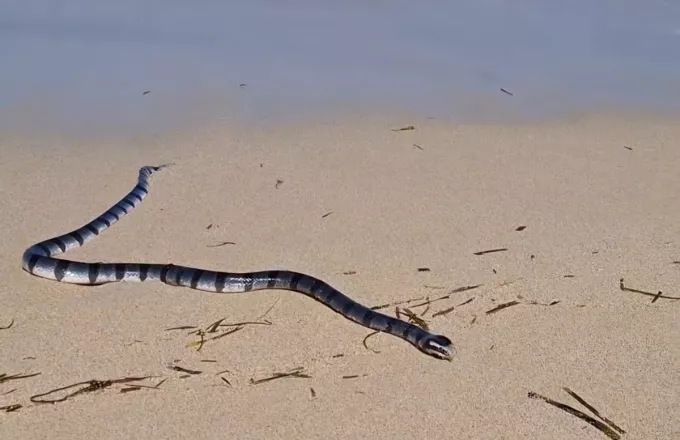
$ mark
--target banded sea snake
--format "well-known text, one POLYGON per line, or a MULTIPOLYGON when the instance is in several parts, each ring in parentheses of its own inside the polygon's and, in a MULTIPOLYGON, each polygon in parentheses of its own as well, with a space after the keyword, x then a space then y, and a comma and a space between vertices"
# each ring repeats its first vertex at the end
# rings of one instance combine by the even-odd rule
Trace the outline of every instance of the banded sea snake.
POLYGON ((172 286, 180 286, 202 291, 221 293, 239 293, 267 289, 281 289, 299 292, 320 302, 346 318, 365 327, 393 335, 407 341, 426 354, 437 358, 451 361, 456 351, 451 342, 446 336, 432 334, 420 327, 370 309, 356 302, 320 279, 301 273, 283 270, 273 270, 243 273, 220 272, 170 264, 138 263, 89 263, 53 258, 53 256, 82 246, 106 230, 140 204, 148 194, 149 180, 152 174, 168 166, 168 164, 159 166, 145 166, 140 169, 136 186, 125 196, 100 216, 78 229, 37 243, 27 248, 22 257, 22 269, 35 276, 64 283, 84 285, 100 285, 119 281, 128 282, 159 281, 172 286))

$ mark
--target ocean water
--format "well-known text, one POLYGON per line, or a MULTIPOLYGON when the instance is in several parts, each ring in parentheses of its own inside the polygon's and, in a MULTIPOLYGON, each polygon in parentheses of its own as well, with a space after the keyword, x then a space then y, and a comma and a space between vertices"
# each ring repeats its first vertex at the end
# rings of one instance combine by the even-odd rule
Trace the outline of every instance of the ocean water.
POLYGON ((466 0, 374 1, 282 0, 215 1, 141 0, 97 1, 0 0, 0 129, 62 130, 68 132, 152 132, 213 119, 255 122, 341 109, 392 110, 469 120, 514 117, 530 117, 601 108, 674 111, 680 108, 680 0, 571 0, 466 0))

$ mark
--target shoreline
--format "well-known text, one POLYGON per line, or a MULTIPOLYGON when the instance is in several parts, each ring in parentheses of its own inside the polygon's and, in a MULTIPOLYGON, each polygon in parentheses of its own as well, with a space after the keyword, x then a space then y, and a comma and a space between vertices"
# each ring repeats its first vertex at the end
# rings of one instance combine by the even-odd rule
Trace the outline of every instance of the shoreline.
MULTIPOLYGON (((653 109, 614 108, 570 110, 542 115, 506 115, 487 119, 456 115, 433 116, 411 111, 396 109, 379 111, 374 109, 343 109, 337 108, 319 112, 301 112, 272 118, 246 121, 217 115, 175 125, 166 122, 148 129, 123 127, 119 130, 113 127, 105 129, 49 129, 28 120, 14 124, 13 128, 0 131, 0 138, 7 142, 48 142, 55 139, 60 143, 109 143, 113 146, 119 143, 152 142, 184 136, 203 136, 208 133, 223 130, 233 131, 243 136, 290 131, 345 126, 405 126, 413 124, 458 127, 487 127, 493 129, 537 129, 560 126, 573 126, 583 123, 598 124, 610 122, 615 124, 625 122, 636 124, 674 124, 680 117, 680 111, 653 109)), ((12 115, 10 111, 0 112, 3 116, 12 115)))

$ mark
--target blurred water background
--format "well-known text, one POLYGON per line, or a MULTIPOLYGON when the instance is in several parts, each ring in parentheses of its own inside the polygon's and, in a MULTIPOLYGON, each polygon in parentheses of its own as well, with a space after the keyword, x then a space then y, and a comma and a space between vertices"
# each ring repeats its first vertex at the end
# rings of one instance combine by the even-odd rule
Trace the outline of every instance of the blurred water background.
POLYGON ((396 110, 469 121, 540 116, 600 108, 675 111, 680 107, 680 0, 636 0, 460 0, 383 1, 273 0, 224 1, 202 0, 61 0, 0 0, 0 130, 22 129, 96 133, 147 133, 215 119, 256 123, 341 109, 396 110))

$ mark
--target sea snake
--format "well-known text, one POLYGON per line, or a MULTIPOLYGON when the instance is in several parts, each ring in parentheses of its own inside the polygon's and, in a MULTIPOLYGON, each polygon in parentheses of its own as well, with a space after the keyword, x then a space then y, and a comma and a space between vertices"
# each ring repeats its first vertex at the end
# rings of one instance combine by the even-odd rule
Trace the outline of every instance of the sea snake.
POLYGON ((145 166, 140 169, 136 186, 113 206, 98 217, 80 228, 59 236, 36 243, 25 250, 22 259, 22 269, 35 276, 64 283, 83 285, 100 285, 119 281, 128 282, 159 281, 172 286, 181 286, 203 291, 221 293, 239 293, 267 289, 281 289, 299 292, 320 302, 346 318, 365 327, 396 336, 407 341, 426 354, 436 358, 451 361, 456 352, 451 340, 444 336, 432 334, 420 327, 396 318, 379 313, 356 302, 320 279, 302 273, 283 270, 275 270, 241 273, 220 272, 170 264, 138 263, 89 263, 53 258, 53 256, 82 246, 106 230, 140 204, 148 194, 149 181, 152 174, 170 165, 166 164, 158 166, 145 166))

